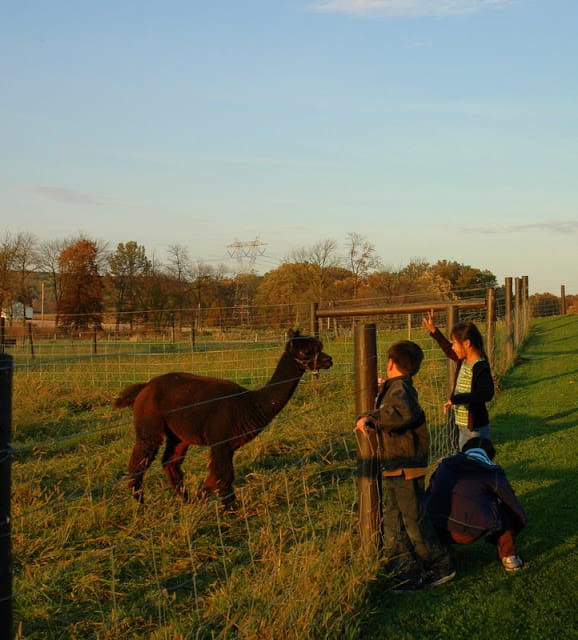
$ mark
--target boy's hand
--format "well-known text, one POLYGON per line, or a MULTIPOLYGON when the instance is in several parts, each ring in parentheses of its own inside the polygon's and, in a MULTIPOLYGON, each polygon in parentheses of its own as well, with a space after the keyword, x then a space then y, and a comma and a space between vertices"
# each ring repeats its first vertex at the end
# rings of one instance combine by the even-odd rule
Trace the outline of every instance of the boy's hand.
POLYGON ((368 417, 360 417, 356 422, 355 426, 354 431, 362 431, 366 433, 368 429, 377 429, 375 422, 368 417))
POLYGON ((454 404, 450 401, 452 400, 449 400, 445 402, 443 406, 444 414, 447 414, 451 408, 452 409, 454 406, 454 404))

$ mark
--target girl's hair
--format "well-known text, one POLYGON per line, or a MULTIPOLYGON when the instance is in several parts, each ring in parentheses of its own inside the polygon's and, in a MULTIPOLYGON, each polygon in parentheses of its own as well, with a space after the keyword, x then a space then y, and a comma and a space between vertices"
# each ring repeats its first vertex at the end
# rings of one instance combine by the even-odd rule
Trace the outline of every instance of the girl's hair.
POLYGON ((480 352, 481 356, 487 359, 487 355, 484 347, 483 338, 477 326, 471 321, 462 321, 455 324, 451 331, 451 337, 461 343, 469 339, 473 348, 480 352))

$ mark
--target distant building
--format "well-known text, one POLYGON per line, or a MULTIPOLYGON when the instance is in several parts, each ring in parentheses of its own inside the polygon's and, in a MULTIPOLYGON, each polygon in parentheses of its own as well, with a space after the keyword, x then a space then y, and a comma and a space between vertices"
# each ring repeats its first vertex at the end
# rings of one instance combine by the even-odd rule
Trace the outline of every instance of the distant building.
POLYGON ((33 308, 24 304, 20 302, 14 302, 9 306, 2 309, 1 313, 1 317, 10 320, 33 320, 33 308))

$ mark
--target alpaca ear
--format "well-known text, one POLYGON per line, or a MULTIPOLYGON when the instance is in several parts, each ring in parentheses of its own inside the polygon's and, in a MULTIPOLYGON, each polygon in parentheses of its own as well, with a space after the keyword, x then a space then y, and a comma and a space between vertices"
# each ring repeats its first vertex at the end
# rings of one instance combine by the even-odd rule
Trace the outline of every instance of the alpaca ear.
POLYGON ((289 329, 288 332, 288 339, 297 338, 295 337, 300 337, 300 330, 298 329, 289 329))

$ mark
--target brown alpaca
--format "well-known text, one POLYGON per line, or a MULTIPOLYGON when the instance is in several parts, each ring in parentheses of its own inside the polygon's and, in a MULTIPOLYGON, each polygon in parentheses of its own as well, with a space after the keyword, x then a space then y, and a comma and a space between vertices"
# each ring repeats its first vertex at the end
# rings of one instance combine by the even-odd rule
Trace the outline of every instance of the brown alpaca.
POLYGON ((294 393, 304 372, 331 368, 332 357, 324 353, 321 341, 314 337, 301 336, 297 331, 289 333, 289 338, 275 371, 267 384, 259 389, 249 390, 231 381, 180 372, 169 373, 153 378, 149 382, 130 386, 124 389, 113 403, 116 408, 133 407, 135 442, 129 464, 130 486, 133 496, 143 502, 143 476, 153 461, 164 439, 166 444, 162 462, 167 480, 177 494, 188 500, 187 492, 183 484, 182 464, 189 445, 210 446, 209 473, 199 493, 203 495, 217 493, 226 507, 235 501, 233 459, 234 452, 257 436, 285 406, 294 393))

